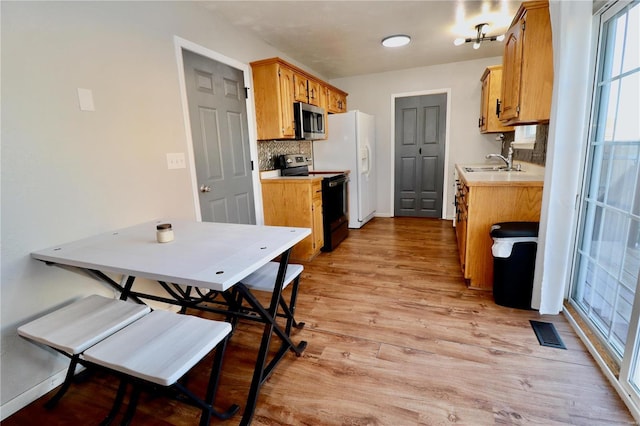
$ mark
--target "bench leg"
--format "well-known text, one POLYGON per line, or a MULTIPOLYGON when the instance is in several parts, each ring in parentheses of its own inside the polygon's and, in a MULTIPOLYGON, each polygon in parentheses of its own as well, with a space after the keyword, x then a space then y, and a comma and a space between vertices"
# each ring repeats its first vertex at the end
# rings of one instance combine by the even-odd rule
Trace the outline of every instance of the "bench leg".
POLYGON ((297 323, 294 316, 296 307, 297 295, 299 286, 300 274, 293 281, 291 296, 288 307, 281 295, 280 301, 279 301, 284 313, 285 317, 287 318, 286 327, 285 331, 289 336, 292 326, 298 329, 302 329, 306 324, 303 322, 297 323))
POLYGON ((239 405, 233 404, 226 412, 221 413, 214 409, 214 403, 219 383, 220 376, 222 368, 222 363, 229 337, 229 335, 219 343, 215 351, 214 361, 211 370, 210 378, 205 397, 205 402, 208 407, 207 409, 203 409, 201 417, 200 425, 205 426, 209 425, 211 414, 221 419, 227 419, 235 415, 239 409, 239 405))
POLYGON ((125 393, 126 395, 127 382, 125 379, 121 379, 114 403, 110 411, 100 424, 100 426, 109 426, 118 413, 124 399, 125 393))
POLYGON ((121 423, 121 426, 126 426, 130 425, 133 418, 134 417, 141 392, 141 385, 134 383, 130 399, 129 404, 126 411, 121 423))
POLYGON ((45 403, 45 409, 53 409, 57 404, 70 387, 72 381, 75 374, 75 369, 79 362, 79 354, 71 356, 70 364, 67 371, 64 382, 61 387, 52 398, 45 403))
POLYGON ((222 412, 215 409, 214 404, 219 382, 224 354, 229 337, 228 336, 220 342, 216 348, 208 385, 206 391, 205 398, 201 399, 179 382, 174 383, 171 387, 179 393, 183 395, 189 400, 191 405, 197 406, 201 409, 200 426, 208 426, 212 415, 219 419, 225 420, 231 418, 238 412, 240 407, 235 404, 231 405, 226 411, 222 412))

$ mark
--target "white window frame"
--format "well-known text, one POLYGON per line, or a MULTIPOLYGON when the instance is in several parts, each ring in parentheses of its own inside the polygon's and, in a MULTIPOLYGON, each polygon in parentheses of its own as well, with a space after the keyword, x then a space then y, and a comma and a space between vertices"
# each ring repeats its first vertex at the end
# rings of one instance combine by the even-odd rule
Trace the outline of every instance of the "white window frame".
MULTIPOLYGON (((640 412, 640 382, 637 388, 632 385, 629 380, 631 374, 634 374, 634 364, 639 364, 635 367, 640 369, 640 363, 636 363, 640 358, 640 277, 639 277, 629 324, 629 329, 625 345, 625 349, 620 364, 620 373, 614 385, 637 419, 640 412)), ((593 21, 594 39, 594 59, 591 74, 592 78, 589 129, 585 146, 586 154, 583 170, 582 190, 584 194, 591 172, 591 157, 590 153, 592 134, 596 127, 593 123, 599 118, 594 116, 598 107, 596 102, 600 102, 596 89, 602 58, 602 44, 600 39, 604 24, 623 9, 638 0, 616 0, 609 2, 594 13, 593 21)), ((574 245, 569 294, 569 301, 577 310, 582 311, 572 299, 573 288, 576 284, 577 264, 577 255, 581 237, 581 229, 584 219, 584 213, 582 210, 577 225, 576 239, 574 245)), ((582 206, 582 194, 579 201, 582 206)), ((612 350, 610 354, 617 358, 612 350)))

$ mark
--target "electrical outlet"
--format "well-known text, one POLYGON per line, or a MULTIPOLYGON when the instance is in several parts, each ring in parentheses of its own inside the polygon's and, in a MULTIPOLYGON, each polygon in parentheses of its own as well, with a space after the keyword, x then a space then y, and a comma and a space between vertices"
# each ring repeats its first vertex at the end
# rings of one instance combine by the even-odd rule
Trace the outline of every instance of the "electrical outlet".
POLYGON ((167 153, 167 165, 168 169, 181 169, 186 168, 186 162, 184 153, 167 153))

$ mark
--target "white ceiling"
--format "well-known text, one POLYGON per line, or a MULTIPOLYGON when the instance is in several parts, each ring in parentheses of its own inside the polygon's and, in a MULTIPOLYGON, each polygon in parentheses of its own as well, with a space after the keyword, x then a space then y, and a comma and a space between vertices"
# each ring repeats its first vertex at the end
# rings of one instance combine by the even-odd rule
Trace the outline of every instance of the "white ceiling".
POLYGON ((501 42, 484 42, 478 50, 474 50, 471 42, 457 47, 453 45, 453 39, 460 37, 476 37, 475 25, 483 22, 491 24, 487 35, 497 35, 505 33, 521 2, 508 0, 463 1, 407 0, 383 1, 322 1, 298 0, 294 1, 207 1, 200 4, 235 26, 244 29, 328 79, 470 60, 486 57, 501 56, 503 47, 501 42), (392 49, 383 47, 379 42, 386 36, 399 33, 411 35, 412 41, 408 46, 392 49), (460 6, 463 13, 464 19, 456 19, 460 6))

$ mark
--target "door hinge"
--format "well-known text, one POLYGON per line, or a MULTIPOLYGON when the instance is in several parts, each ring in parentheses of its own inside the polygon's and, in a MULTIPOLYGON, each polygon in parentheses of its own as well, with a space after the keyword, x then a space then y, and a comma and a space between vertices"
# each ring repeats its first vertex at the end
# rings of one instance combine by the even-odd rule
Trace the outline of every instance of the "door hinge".
POLYGON ((253 160, 250 161, 251 171, 255 170, 254 169, 254 164, 253 160))
POLYGON ((519 104, 516 108, 516 113, 519 113, 520 112, 520 108, 519 104))
POLYGON ((523 22, 522 25, 522 31, 525 31, 526 23, 527 22, 523 22))
POLYGON ((248 99, 248 92, 249 88, 247 87, 244 88, 245 92, 245 99, 248 99))

